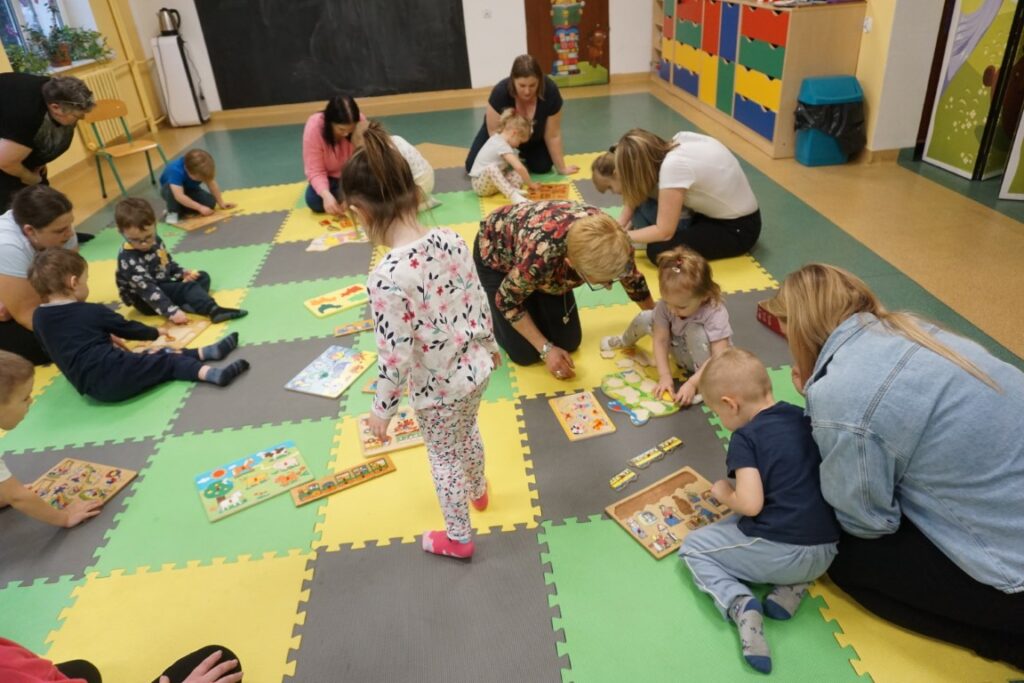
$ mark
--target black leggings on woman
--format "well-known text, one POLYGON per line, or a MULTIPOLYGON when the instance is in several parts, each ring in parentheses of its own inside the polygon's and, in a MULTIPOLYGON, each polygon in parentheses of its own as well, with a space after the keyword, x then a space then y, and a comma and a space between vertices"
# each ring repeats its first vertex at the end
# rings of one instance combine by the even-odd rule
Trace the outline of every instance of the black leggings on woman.
MULTIPOLYGON (((655 263, 657 255, 678 246, 685 245, 696 251, 709 260, 739 256, 748 252, 756 243, 761 233, 761 216, 759 209, 751 214, 733 219, 719 219, 696 213, 680 219, 673 237, 666 241, 648 244, 646 250, 648 258, 655 263)), ((636 209, 632 225, 639 228, 656 224, 658 205, 657 200, 649 199, 636 209)))
MULTIPOLYGON (((233 652, 225 647, 210 645, 193 652, 181 658, 165 670, 161 676, 167 676, 172 683, 182 683, 201 662, 218 650, 222 651, 222 655, 217 664, 238 658, 233 652)), ((60 672, 69 678, 78 678, 83 679, 89 683, 102 683, 102 676, 96 667, 86 660, 74 660, 54 665, 60 672)), ((238 666, 233 672, 241 670, 241 662, 238 666)), ((160 675, 152 682, 159 683, 160 675)))
POLYGON ((7 351, 21 356, 36 365, 50 364, 51 359, 32 331, 22 326, 14 319, 0 322, 0 350, 7 351))
POLYGON ((838 554, 828 573, 833 582, 868 610, 893 623, 921 634, 968 648, 987 658, 1006 662, 1024 670, 1024 593, 1008 594, 973 579, 954 563, 904 516, 896 533, 868 540, 842 533, 838 548, 838 554))

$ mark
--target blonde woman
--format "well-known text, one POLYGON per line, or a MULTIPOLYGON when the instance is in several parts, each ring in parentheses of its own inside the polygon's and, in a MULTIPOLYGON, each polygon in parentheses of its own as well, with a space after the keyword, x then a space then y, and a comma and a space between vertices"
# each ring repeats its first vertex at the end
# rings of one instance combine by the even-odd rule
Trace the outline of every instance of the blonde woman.
MULTIPOLYGON (((624 135, 614 148, 614 177, 634 229, 629 232, 631 241, 647 245, 647 255, 653 262, 662 251, 682 245, 690 247, 709 260, 737 256, 750 251, 761 232, 761 217, 756 198, 736 157, 721 143, 711 137, 691 132, 680 132, 669 142, 646 130, 634 129, 624 135)), ((617 191, 613 184, 604 188, 617 191)))
POLYGON ((805 394, 814 437, 821 451, 821 489, 843 529, 838 556, 829 573, 834 582, 871 611, 903 627, 975 650, 978 654, 1024 668, 1024 430, 1024 374, 976 344, 905 313, 888 311, 863 281, 841 268, 813 263, 789 275, 770 307, 785 325, 794 362, 794 382, 805 394))
POLYGON ((512 362, 526 366, 542 360, 553 377, 568 380, 576 375, 570 353, 578 349, 582 336, 578 307, 572 290, 585 283, 593 289, 610 288, 619 280, 631 299, 644 310, 653 309, 654 303, 645 279, 636 268, 632 246, 613 218, 593 207, 569 201, 540 201, 505 206, 493 212, 482 222, 474 246, 474 256, 479 276, 491 306, 495 337, 512 362))

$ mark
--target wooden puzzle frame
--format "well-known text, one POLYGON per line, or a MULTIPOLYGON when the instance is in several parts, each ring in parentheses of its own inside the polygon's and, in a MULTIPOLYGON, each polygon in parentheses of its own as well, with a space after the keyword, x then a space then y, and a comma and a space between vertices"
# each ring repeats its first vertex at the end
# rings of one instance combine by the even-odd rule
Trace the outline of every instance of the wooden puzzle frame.
POLYGON ((54 508, 62 510, 73 502, 107 501, 131 482, 138 475, 136 471, 73 458, 65 458, 27 486, 33 492, 54 508))
POLYGON ((294 488, 290 491, 293 501, 297 507, 302 506, 390 473, 397 469, 388 455, 380 455, 373 459, 355 466, 336 472, 298 487, 294 488))
POLYGON ((367 413, 360 415, 357 421, 358 436, 360 447, 365 457, 370 458, 385 453, 418 446, 424 443, 422 430, 413 410, 407 407, 403 407, 398 409, 388 426, 387 435, 389 440, 382 444, 370 432, 368 421, 371 414, 367 413))
POLYGON ((559 424, 570 441, 576 441, 612 433, 616 431, 615 426, 592 391, 581 391, 573 394, 549 399, 549 404, 559 424))

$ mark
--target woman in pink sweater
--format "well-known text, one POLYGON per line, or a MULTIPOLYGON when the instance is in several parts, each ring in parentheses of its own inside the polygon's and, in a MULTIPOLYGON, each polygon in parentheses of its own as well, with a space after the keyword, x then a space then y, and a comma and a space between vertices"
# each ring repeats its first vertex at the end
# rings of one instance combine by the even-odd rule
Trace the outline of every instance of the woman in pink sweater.
POLYGON ((365 121, 354 98, 349 95, 340 95, 329 99, 323 111, 311 116, 306 122, 303 135, 303 159, 304 171, 309 184, 306 191, 305 199, 308 207, 316 213, 327 213, 340 216, 345 212, 345 204, 338 199, 339 181, 342 169, 355 151, 351 140, 358 127, 365 126, 365 121))

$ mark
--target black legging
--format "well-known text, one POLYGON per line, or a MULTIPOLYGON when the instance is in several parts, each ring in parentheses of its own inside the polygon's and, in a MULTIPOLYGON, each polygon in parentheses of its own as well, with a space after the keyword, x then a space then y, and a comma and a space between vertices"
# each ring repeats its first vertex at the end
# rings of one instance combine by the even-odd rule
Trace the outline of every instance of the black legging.
MULTIPOLYGON (((717 219, 698 213, 680 219, 673 237, 666 241, 648 244, 646 250, 648 258, 654 263, 658 254, 684 244, 696 251, 709 260, 739 256, 748 252, 757 242, 761 229, 761 216, 758 210, 751 214, 733 219, 717 219)), ((649 199, 633 213, 637 218, 632 221, 634 227, 644 227, 657 224, 658 202, 653 199, 649 199)))
POLYGON ((0 322, 0 350, 7 351, 24 357, 35 365, 43 365, 51 362, 50 358, 39 342, 33 332, 22 326, 16 321, 12 320, 0 322))
POLYGON ((1024 670, 1024 593, 1008 594, 973 579, 953 562, 905 517, 896 533, 869 540, 842 533, 838 548, 838 554, 828 573, 833 582, 871 612, 909 630, 971 649, 984 657, 1006 662, 1024 670))
MULTIPOLYGON (((569 352, 575 351, 581 343, 582 334, 578 308, 572 290, 562 295, 555 295, 535 292, 526 299, 523 306, 541 332, 552 344, 569 352)), ((488 298, 496 341, 512 362, 518 365, 530 365, 540 360, 538 351, 521 335, 495 306, 496 294, 507 274, 492 269, 484 264, 480 256, 478 237, 474 243, 473 254, 479 278, 488 298)))
MULTIPOLYGON (((527 169, 532 173, 544 174, 550 171, 554 165, 544 138, 529 140, 518 147, 518 153, 527 169)), ((480 150, 490 137, 487 130, 486 120, 472 143, 465 164, 465 169, 467 173, 471 170, 474 162, 480 150)))
MULTIPOLYGON (((217 664, 238 658, 231 650, 220 646, 210 645, 193 652, 181 658, 164 671, 161 676, 167 676, 172 683, 180 683, 185 680, 194 669, 205 659, 219 649, 223 653, 217 664)), ((102 683, 102 676, 96 667, 86 660, 74 660, 72 661, 55 664, 56 668, 67 677, 84 679, 88 683, 102 683)), ((241 662, 233 672, 241 670, 241 662)), ((152 682, 159 683, 160 675, 152 682)))

